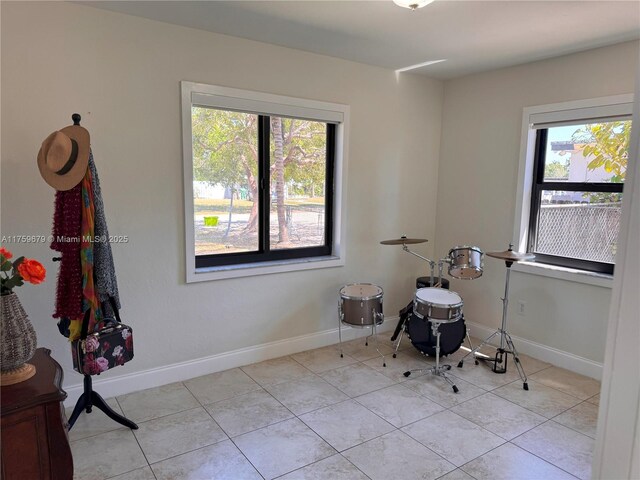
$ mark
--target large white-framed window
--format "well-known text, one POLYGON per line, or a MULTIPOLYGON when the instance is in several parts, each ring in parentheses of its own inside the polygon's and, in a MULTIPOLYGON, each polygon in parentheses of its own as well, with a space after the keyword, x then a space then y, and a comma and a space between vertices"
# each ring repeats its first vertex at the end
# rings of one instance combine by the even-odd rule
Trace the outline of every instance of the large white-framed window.
POLYGON ((609 287, 614 268, 625 174, 628 163, 628 139, 630 131, 633 102, 632 94, 592 99, 529 107, 523 109, 522 135, 514 230, 517 250, 536 253, 536 260, 513 265, 516 270, 609 287))
POLYGON ((344 195, 349 107, 345 105, 183 81, 181 85, 185 212, 186 280, 192 282, 344 265, 344 195))

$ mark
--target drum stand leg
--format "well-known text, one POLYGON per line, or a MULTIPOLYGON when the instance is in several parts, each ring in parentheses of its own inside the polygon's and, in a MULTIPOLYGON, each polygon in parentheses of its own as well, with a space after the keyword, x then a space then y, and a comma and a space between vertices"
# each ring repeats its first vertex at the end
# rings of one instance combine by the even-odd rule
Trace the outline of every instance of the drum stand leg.
MULTIPOLYGON (((379 350, 379 346, 377 334, 377 318, 384 318, 376 312, 373 313, 374 318, 374 322, 371 326, 372 330, 371 334, 366 336, 365 341, 365 346, 369 346, 369 338, 373 337, 375 343, 375 347, 378 354, 382 357, 383 363, 383 367, 386 367, 386 362, 384 354, 379 350)), ((341 355, 342 357, 342 352, 341 355)))
POLYGON ((397 357, 397 353, 399 349, 402 340, 405 333, 406 326, 405 325, 404 323, 400 332, 396 343, 394 352, 392 356, 395 358, 397 357))
POLYGON ((393 354, 393 358, 396 358, 403 337, 406 331, 406 327, 408 318, 410 314, 413 310, 413 303, 411 302, 404 308, 399 311, 399 320, 394 332, 390 340, 393 342, 395 341, 395 350, 393 354))
POLYGON ((374 337, 375 341, 375 346, 376 350, 381 357, 382 357, 383 363, 383 367, 386 367, 386 362, 384 354, 380 353, 379 347, 376 327, 377 321, 375 313, 374 314, 374 321, 372 325, 372 335, 369 335, 374 337))
POLYGON ((470 330, 468 327, 466 330, 466 338, 468 342, 469 346, 469 349, 472 350, 474 349, 471 339, 470 334, 470 330))
POLYGON ((517 371, 523 383, 523 389, 528 391, 528 381, 511 337, 506 329, 507 309, 508 305, 509 285, 511 266, 513 262, 506 261, 507 270, 505 284, 505 293, 502 299, 503 305, 502 320, 501 327, 484 340, 474 349, 473 349, 458 362, 458 368, 462 368, 464 361, 468 356, 473 355, 476 365, 478 365, 478 360, 493 362, 492 372, 502 374, 507 372, 507 364, 508 354, 513 355, 517 371), (478 351, 485 345, 490 344, 490 342, 496 335, 500 335, 500 344, 493 359, 483 354, 478 354, 478 351), (498 364, 504 365, 498 368, 498 364))
MULTIPOLYGON (((526 374, 523 368, 511 337, 507 331, 504 331, 503 335, 506 341, 509 350, 505 350, 505 353, 510 353, 513 355, 516 368, 520 377, 523 382, 523 389, 528 391, 528 382, 526 374)), ((505 372, 506 370, 506 361, 505 363, 505 372)))
MULTIPOLYGON (((368 346, 368 339, 373 336, 374 337, 375 345, 376 350, 382 358, 383 362, 383 367, 386 367, 386 362, 384 354, 380 353, 379 347, 376 326, 379 317, 382 323, 384 318, 382 314, 374 311, 373 313, 374 319, 372 326, 372 334, 367 336, 365 339, 365 346, 368 346)), ((344 317, 341 304, 339 304, 338 307, 339 316, 338 314, 339 333, 340 355, 341 358, 345 358, 344 357, 342 346, 342 341, 341 328, 344 317)))
POLYGON ((439 330, 440 322, 432 322, 432 331, 436 338, 436 365, 427 369, 417 369, 404 372, 404 377, 409 377, 414 372, 421 372, 425 371, 434 375, 441 377, 450 384, 454 393, 458 393, 459 389, 451 379, 447 376, 445 372, 451 369, 451 365, 440 365, 440 332, 439 330))

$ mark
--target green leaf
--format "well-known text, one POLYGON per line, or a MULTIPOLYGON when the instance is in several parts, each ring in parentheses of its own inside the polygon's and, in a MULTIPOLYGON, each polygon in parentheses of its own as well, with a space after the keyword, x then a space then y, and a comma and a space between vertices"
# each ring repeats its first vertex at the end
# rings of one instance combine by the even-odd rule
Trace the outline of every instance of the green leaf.
POLYGON ((12 289, 23 284, 22 278, 20 276, 16 275, 6 280, 4 283, 5 288, 12 289))
POLYGON ((23 256, 19 257, 13 262, 13 268, 16 273, 17 271, 17 269, 20 264, 24 261, 25 257, 23 256))
POLYGON ((586 144, 582 151, 584 157, 589 157, 588 169, 593 170, 602 167, 608 172, 613 172, 620 176, 622 182, 626 172, 628 160, 628 147, 631 128, 631 121, 618 121, 616 122, 610 122, 594 124, 589 124, 575 131, 572 137, 575 143, 579 143, 577 140, 586 144))
POLYGON ((607 173, 611 173, 613 170, 613 165, 611 161, 610 160, 606 160, 604 166, 605 170, 607 173))
POLYGON ((598 168, 601 165, 599 160, 597 158, 592 160, 588 163, 587 168, 590 170, 594 170, 598 168))
POLYGON ((0 268, 1 271, 7 271, 11 270, 12 266, 13 266, 11 262, 7 260, 3 261, 0 268))

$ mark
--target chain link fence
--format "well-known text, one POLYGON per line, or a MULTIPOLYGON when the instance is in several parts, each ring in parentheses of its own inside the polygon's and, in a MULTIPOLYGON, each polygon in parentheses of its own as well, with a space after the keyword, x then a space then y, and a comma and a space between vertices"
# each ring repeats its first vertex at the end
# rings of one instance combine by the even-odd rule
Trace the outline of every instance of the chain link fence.
POLYGON ((620 225, 621 203, 601 204, 542 205, 540 209, 536 250, 540 253, 607 263, 613 263, 616 251, 618 233, 620 225))

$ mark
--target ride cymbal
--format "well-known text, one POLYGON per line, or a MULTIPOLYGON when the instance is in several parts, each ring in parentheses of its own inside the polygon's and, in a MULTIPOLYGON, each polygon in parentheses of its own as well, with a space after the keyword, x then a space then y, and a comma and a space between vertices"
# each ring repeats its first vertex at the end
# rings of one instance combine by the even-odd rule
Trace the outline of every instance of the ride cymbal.
POLYGON ((397 245, 412 244, 416 244, 428 242, 428 239, 410 238, 405 237, 407 236, 401 236, 400 238, 396 239, 384 240, 379 243, 386 245, 397 245))
POLYGON ((526 260, 531 260, 535 258, 535 254, 523 252, 517 252, 510 249, 506 251, 496 252, 487 252, 486 255, 495 258, 501 259, 507 261, 516 262, 526 260))

